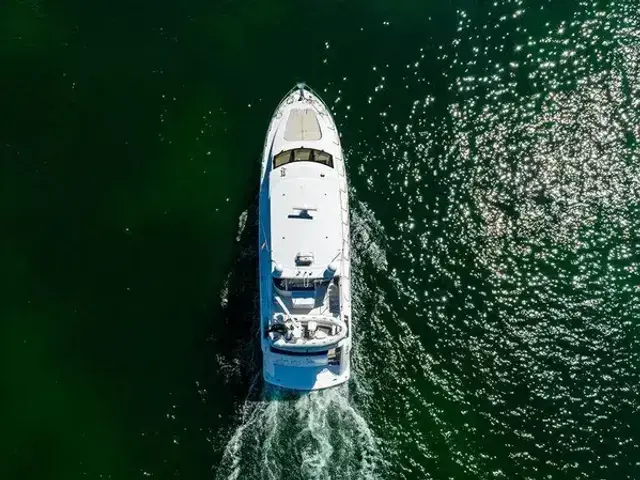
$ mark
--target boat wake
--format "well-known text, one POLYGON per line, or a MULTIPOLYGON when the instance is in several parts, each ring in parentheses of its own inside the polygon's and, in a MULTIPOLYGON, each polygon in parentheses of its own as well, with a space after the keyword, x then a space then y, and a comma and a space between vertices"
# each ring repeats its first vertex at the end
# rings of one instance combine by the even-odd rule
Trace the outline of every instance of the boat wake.
POLYGON ((326 479, 335 478, 339 475, 346 478, 369 479, 375 478, 375 470, 378 459, 378 451, 375 437, 365 420, 349 401, 348 386, 344 385, 331 389, 302 394, 295 394, 274 388, 266 388, 260 401, 245 403, 242 423, 236 430, 227 444, 216 478, 221 479, 326 479))

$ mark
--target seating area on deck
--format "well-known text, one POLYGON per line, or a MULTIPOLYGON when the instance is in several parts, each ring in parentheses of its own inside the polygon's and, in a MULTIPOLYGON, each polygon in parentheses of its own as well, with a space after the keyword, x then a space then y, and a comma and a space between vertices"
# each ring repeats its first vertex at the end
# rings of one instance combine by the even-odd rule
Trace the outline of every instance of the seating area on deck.
MULTIPOLYGON (((329 316, 339 317, 340 313, 339 278, 331 280, 328 284, 318 283, 312 288, 301 290, 293 290, 285 292, 279 296, 289 311, 294 314, 329 316)), ((279 310, 278 302, 274 300, 274 307, 279 310)), ((276 288, 275 293, 278 294, 279 290, 276 288)), ((315 285, 312 282, 311 286, 315 285)))

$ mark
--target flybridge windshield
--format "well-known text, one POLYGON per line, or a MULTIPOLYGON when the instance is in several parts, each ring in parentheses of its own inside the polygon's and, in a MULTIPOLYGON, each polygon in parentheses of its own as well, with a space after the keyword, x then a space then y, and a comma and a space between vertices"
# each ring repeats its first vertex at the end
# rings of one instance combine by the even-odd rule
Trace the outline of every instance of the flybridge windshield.
POLYGON ((322 164, 333 168, 333 159, 331 155, 325 152, 318 150, 306 148, 302 148, 298 149, 288 150, 277 154, 274 158, 274 169, 289 163, 301 161, 308 161, 322 164))
POLYGON ((289 291, 311 291, 320 286, 328 286, 331 281, 332 280, 312 279, 275 278, 274 281, 275 286, 280 290, 289 291))

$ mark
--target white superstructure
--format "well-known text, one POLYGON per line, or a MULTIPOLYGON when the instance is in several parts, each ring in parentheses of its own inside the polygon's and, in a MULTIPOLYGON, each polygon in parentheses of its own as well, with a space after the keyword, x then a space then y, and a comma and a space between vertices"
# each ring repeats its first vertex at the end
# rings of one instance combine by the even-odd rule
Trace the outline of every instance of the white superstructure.
POLYGON ((350 276, 349 210, 346 173, 339 135, 334 121, 327 107, 315 93, 301 84, 285 96, 276 109, 267 132, 262 161, 259 207, 259 249, 261 332, 264 379, 269 383, 294 390, 315 390, 341 384, 349 379, 352 334, 350 276))

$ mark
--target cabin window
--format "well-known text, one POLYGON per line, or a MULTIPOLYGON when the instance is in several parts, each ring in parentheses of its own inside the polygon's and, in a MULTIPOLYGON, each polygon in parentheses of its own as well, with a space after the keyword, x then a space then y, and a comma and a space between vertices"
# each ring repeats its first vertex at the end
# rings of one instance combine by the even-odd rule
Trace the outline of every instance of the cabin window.
POLYGON ((293 150, 293 157, 294 157, 293 161, 313 161, 313 151, 310 149, 295 149, 297 150, 293 150))
POLYGON ((333 163, 332 156, 329 154, 325 152, 316 150, 315 152, 314 150, 314 161, 321 163, 330 167, 333 167, 333 163))
POLYGON ((300 148, 281 152, 274 157, 274 169, 292 162, 305 161, 319 163, 327 166, 333 168, 333 159, 330 154, 320 150, 305 148, 300 148))
POLYGON ((274 161, 274 168, 277 168, 281 166, 291 162, 292 160, 293 155, 293 151, 284 151, 286 152, 282 152, 275 156, 274 161))

